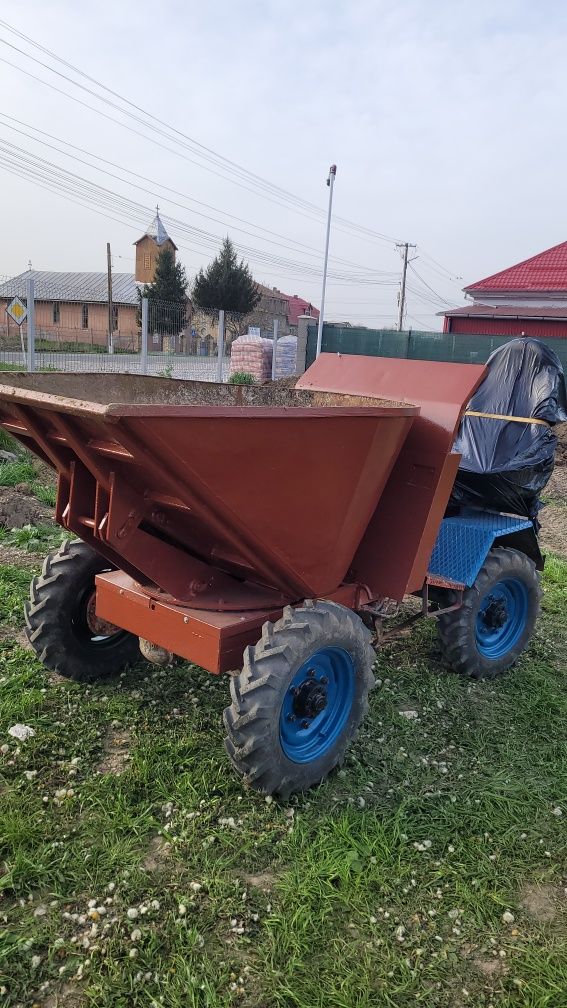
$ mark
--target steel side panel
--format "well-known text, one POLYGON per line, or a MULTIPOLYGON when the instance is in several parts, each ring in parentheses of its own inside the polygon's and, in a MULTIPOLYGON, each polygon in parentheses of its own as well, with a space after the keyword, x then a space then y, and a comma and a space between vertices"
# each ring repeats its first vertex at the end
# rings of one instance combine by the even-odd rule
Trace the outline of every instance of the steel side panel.
POLYGON ((178 514, 171 521, 166 507, 161 509, 170 521, 174 535, 185 535, 188 547, 219 568, 229 570, 237 562, 250 580, 276 588, 293 597, 319 596, 334 590, 343 580, 414 418, 405 416, 301 417, 288 416, 284 419, 234 417, 226 424, 219 418, 193 419, 189 429, 182 423, 174 424, 156 417, 151 422, 132 418, 128 425, 136 423, 139 441, 155 459, 162 458, 162 491, 170 486, 192 509, 187 518, 178 514))
MULTIPOLYGON (((73 461, 90 473, 91 501, 84 499, 84 513, 97 529, 94 536, 78 524, 72 529, 107 555, 109 547, 120 559, 119 565, 141 580, 150 579, 173 595, 183 577, 173 577, 159 540, 180 548, 177 562, 182 569, 187 553, 216 569, 276 590, 290 599, 328 595, 343 581, 416 414, 416 407, 372 405, 286 408, 119 405, 113 407, 50 395, 40 375, 25 390, 0 386, 0 424, 16 423, 29 432, 32 449, 46 445, 61 476, 61 494, 66 494, 73 461), (138 550, 135 526, 142 519, 144 533, 156 541, 155 549, 138 550), (105 499, 98 486, 111 497, 107 520, 100 511, 105 499)), ((57 513, 63 517, 64 507, 60 500, 57 513)))
POLYGON ((97 576, 96 611, 97 615, 132 633, 166 649, 215 674, 242 667, 243 648, 258 641, 264 621, 278 619, 281 613, 265 610, 242 613, 225 613, 195 610, 159 602, 144 594, 133 580, 121 571, 97 576))
POLYGON ((446 457, 438 481, 435 494, 430 503, 429 510, 415 554, 415 560, 406 585, 406 594, 418 591, 422 587, 427 571, 429 562, 452 490, 461 458, 460 454, 452 453, 446 457))
POLYGON ((374 597, 388 597, 400 601, 405 595, 422 588, 430 557, 452 488, 460 457, 454 454, 441 456, 419 456, 419 464, 411 452, 405 450, 400 457, 353 561, 352 576, 369 587, 374 597))
POLYGON ((452 444, 462 409, 480 383, 486 371, 485 365, 449 363, 445 362, 322 353, 299 380, 296 387, 311 390, 345 393, 407 402, 420 406, 420 418, 428 423, 431 447, 440 438, 445 445, 448 438, 452 444))
POLYGON ((298 387, 384 398, 389 397, 414 403, 420 407, 420 414, 414 421, 353 560, 349 578, 367 585, 374 597, 389 597, 400 601, 404 595, 422 587, 431 553, 451 491, 460 457, 452 453, 452 447, 462 411, 485 374, 485 366, 334 354, 322 354, 299 380, 298 387))
MULTIPOLYGON (((283 609, 275 610, 258 609, 245 612, 221 612, 183 607, 151 597, 128 575, 121 570, 96 575, 96 614, 115 625, 166 649, 215 674, 242 668, 243 654, 246 646, 255 644, 259 640, 263 624, 267 621, 273 622, 281 617, 283 609)), ((347 607, 354 608, 357 600, 357 585, 342 585, 327 597, 347 607)))

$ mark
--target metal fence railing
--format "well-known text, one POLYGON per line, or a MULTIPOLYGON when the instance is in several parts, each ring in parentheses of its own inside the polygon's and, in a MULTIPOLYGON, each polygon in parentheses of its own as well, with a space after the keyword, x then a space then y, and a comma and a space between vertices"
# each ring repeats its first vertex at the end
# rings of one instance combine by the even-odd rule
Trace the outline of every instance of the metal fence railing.
POLYGON ((53 299, 60 294, 60 285, 51 292, 42 282, 39 299, 36 295, 33 274, 23 282, 0 284, 0 369, 90 372, 127 372, 206 381, 227 381, 230 369, 230 348, 233 338, 243 329, 243 318, 220 311, 200 313, 198 326, 193 325, 188 305, 147 298, 126 305, 114 304, 112 333, 109 338, 110 315, 107 304, 61 302, 53 299), (18 311, 25 313, 22 318, 13 317, 18 311), (14 309, 14 297, 18 299, 20 306, 14 309))
POLYGON ((277 317, 266 331, 249 326, 250 316, 219 310, 192 310, 189 300, 182 303, 141 297, 130 275, 118 275, 114 288, 130 299, 127 303, 103 301, 104 291, 99 291, 99 301, 93 300, 101 274, 48 274, 31 272, 0 284, 0 370, 8 370, 134 373, 204 381, 228 381, 231 371, 231 351, 234 340, 247 333, 264 345, 267 363, 261 374, 252 375, 258 381, 284 377, 295 371, 296 347, 286 329, 279 333, 277 317), (83 296, 82 303, 71 299, 83 296))

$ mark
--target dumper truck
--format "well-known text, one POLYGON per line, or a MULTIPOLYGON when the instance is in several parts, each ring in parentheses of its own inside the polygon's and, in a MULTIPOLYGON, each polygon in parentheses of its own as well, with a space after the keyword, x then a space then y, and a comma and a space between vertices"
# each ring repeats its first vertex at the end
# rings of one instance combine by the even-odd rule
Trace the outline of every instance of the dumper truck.
POLYGON ((295 385, 237 386, 115 374, 5 373, 0 388, 0 425, 57 472, 56 520, 71 537, 46 558, 41 574, 33 579, 26 611, 27 635, 41 662, 61 675, 87 684, 113 675, 144 657, 168 664, 177 657, 213 674, 228 674, 224 730, 228 758, 242 780, 262 794, 283 798, 319 783, 341 762, 367 711, 376 647, 419 618, 436 619, 443 661, 465 677, 495 677, 513 664, 531 640, 540 605, 539 571, 543 565, 535 522, 529 516, 450 502, 461 458, 453 448, 462 415, 486 373, 486 366, 322 353, 295 385), (391 618, 405 598, 417 600, 410 616, 397 623, 391 618))

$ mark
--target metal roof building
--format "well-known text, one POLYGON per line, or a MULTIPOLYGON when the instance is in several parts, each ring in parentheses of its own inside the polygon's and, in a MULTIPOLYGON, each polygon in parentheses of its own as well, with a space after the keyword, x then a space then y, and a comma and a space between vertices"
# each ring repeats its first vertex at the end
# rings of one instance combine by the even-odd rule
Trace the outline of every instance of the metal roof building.
POLYGON ((143 236, 132 244, 137 245, 148 237, 152 239, 159 246, 163 245, 168 240, 176 251, 177 247, 168 234, 159 214, 159 209, 156 209, 156 215, 143 236))
POLYGON ((465 287, 464 292, 473 302, 460 308, 444 311, 444 331, 451 333, 502 336, 567 337, 567 241, 555 246, 465 287))
MULTIPOLYGON (((24 272, 0 285, 0 299, 10 299, 15 296, 26 298, 27 281, 31 274, 34 281, 34 295, 36 301, 47 301, 89 303, 104 303, 108 300, 107 272, 57 272, 33 270, 24 272)), ((112 273, 112 292, 114 304, 137 306, 139 302, 137 285, 133 275, 126 273, 112 273)))

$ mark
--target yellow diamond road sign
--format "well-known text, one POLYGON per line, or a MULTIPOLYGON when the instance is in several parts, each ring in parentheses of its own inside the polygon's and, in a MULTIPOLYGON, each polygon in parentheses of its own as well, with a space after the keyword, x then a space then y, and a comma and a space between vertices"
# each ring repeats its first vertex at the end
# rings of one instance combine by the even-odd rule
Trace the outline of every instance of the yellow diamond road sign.
POLYGON ((19 298, 15 297, 7 307, 6 310, 12 319, 20 326, 27 317, 27 308, 19 298))

